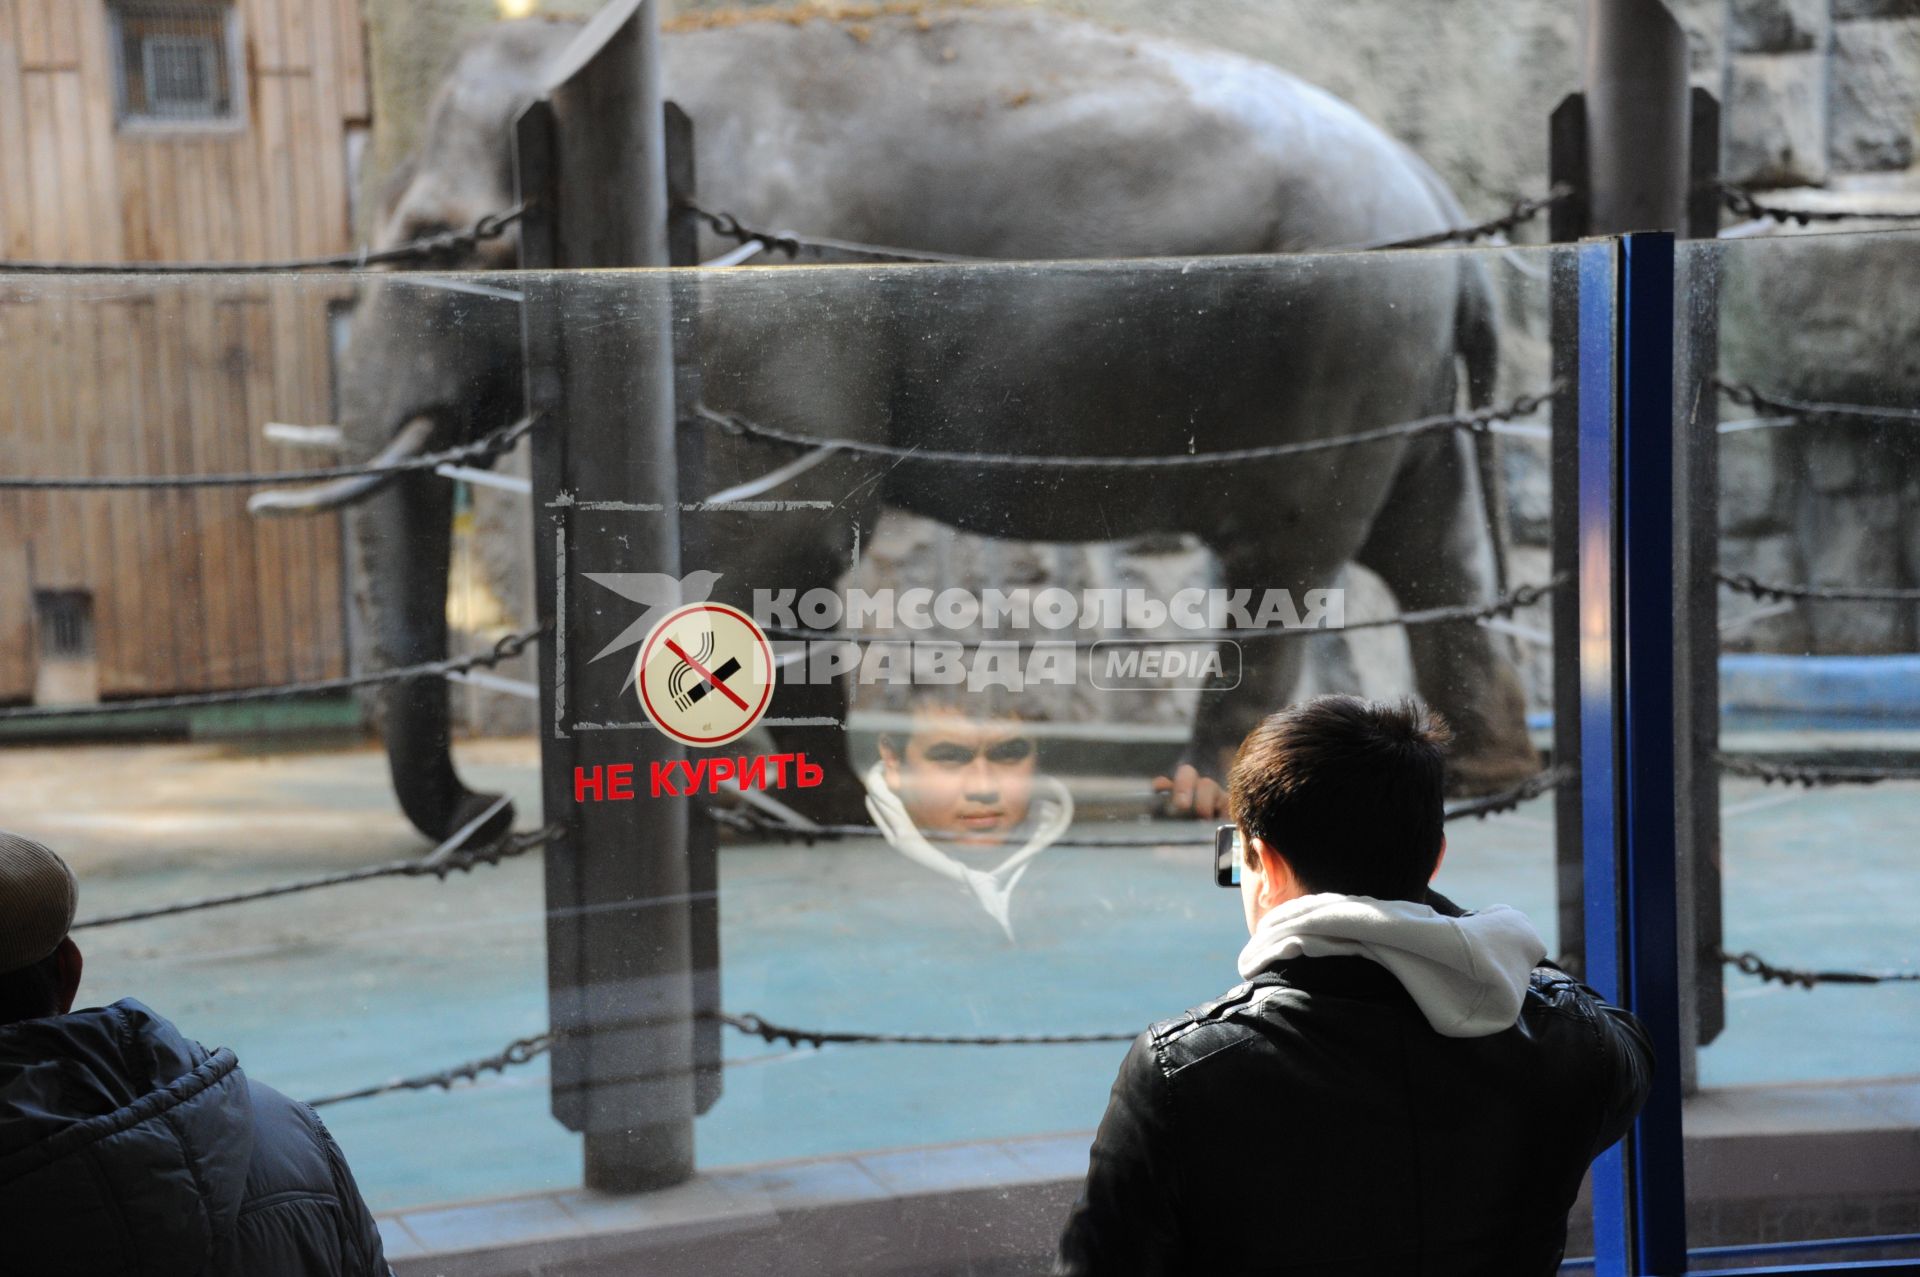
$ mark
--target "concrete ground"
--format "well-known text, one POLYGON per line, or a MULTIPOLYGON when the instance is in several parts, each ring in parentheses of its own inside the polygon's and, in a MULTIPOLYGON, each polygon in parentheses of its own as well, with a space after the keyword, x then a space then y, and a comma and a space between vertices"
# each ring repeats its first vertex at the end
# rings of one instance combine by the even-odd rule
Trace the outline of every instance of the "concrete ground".
MULTIPOLYGON (((1208 886, 1204 851, 1187 847, 1055 848, 1040 859, 1019 892, 1017 947, 947 885, 879 844, 731 847, 721 854, 725 1005, 807 1027, 946 1032, 1132 1031, 1225 988, 1243 933, 1236 898, 1208 886)), ((82 933, 89 1003, 135 995, 173 1017, 203 1042, 233 1046, 252 1074, 305 1098, 484 1056, 546 1024, 539 864, 532 858, 449 880, 387 880, 82 933)), ((391 805, 381 754, 367 746, 280 752, 197 743, 132 746, 16 746, 0 749, 0 823, 55 845, 82 876, 82 918, 419 853, 424 847, 391 805)), ((708 1168, 871 1149, 1089 1130, 1097 1121, 1122 1045, 1002 1048, 866 1047, 789 1050, 730 1035, 725 1096, 698 1128, 700 1164, 708 1168)), ((1724 787, 1728 944, 1792 966, 1920 967, 1913 912, 1920 871, 1905 837, 1920 807, 1920 787, 1895 785, 1807 792, 1729 780, 1724 787)), ((325 1110, 371 1201, 378 1209, 562 1187, 579 1182, 578 1143, 547 1116, 544 1061, 455 1090, 387 1096, 325 1110)), ((1700 1057, 1707 1086, 1920 1074, 1920 985, 1790 990, 1730 975, 1728 1031, 1700 1057)), ((1469 906, 1504 901, 1528 912, 1553 943, 1551 827, 1545 798, 1505 817, 1454 823, 1439 887, 1469 906)), ((460 749, 471 782, 513 793, 528 824, 537 808, 533 742, 486 740, 460 749)), ((1191 827, 1134 825, 1115 838, 1191 835, 1191 827)))

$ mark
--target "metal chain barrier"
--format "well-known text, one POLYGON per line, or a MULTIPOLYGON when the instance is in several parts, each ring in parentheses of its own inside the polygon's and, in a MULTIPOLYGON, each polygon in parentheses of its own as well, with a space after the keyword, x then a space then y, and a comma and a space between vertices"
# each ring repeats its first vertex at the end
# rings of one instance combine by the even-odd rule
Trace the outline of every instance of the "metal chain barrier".
POLYGON ((1920 588, 1875 587, 1817 586, 1764 581, 1745 573, 1715 572, 1715 578, 1719 583, 1763 601, 1920 602, 1920 588))
POLYGON ((1138 456, 987 453, 938 450, 803 434, 749 420, 741 415, 700 404, 693 408, 696 419, 730 434, 781 445, 929 463, 1028 469, 1072 470, 1077 469, 1121 470, 1230 465, 1315 453, 1457 430, 1484 432, 1496 424, 1532 414, 1559 394, 1563 387, 1557 383, 1543 392, 1518 396, 1502 406, 1461 413, 1432 416, 1383 426, 1344 436, 1207 452, 1138 456))
POLYGON ((780 1042, 795 1046, 805 1045, 817 1048, 831 1044, 854 1044, 984 1046, 1074 1045, 1096 1043, 1130 1042, 1139 1036, 1138 1032, 1126 1033, 953 1035, 813 1030, 793 1028, 772 1023, 755 1014, 737 1015, 719 1011, 712 1017, 741 1032, 755 1036, 768 1043, 780 1042))
POLYGON ((1906 220, 1920 220, 1920 211, 1853 209, 1799 209, 1764 203, 1747 190, 1734 184, 1720 183, 1719 188, 1723 200, 1728 209, 1739 216, 1758 219, 1769 219, 1784 224, 1789 222, 1804 226, 1814 223, 1830 223, 1857 220, 1899 221, 1906 220))
POLYGON ((343 478, 385 476, 425 470, 430 471, 441 465, 497 456, 513 448, 535 426, 538 416, 530 415, 498 429, 479 440, 433 453, 425 453, 387 463, 355 464, 299 470, 211 474, 86 477, 34 477, 0 476, 0 490, 115 491, 119 490, 262 486, 323 481, 343 478))
POLYGON ((1920 982, 1920 972, 1869 972, 1805 970, 1775 966, 1748 950, 1737 955, 1723 952, 1721 958, 1723 964, 1733 966, 1744 974, 1757 977, 1764 982, 1776 982, 1791 987, 1796 986, 1810 990, 1818 985, 1829 984, 1870 985, 1889 983, 1920 982))
POLYGON ((1504 235, 1555 206, 1574 197, 1577 191, 1569 184, 1557 183, 1544 196, 1516 199, 1505 214, 1476 224, 1383 243, 1366 245, 1368 251, 1433 247, 1448 244, 1469 244, 1498 235, 1504 235))
MULTIPOLYGON (((1047 1034, 923 1034, 805 1029, 778 1024, 754 1013, 736 1014, 720 1011, 707 1016, 766 1043, 817 1048, 832 1045, 1019 1046, 1108 1044, 1134 1041, 1138 1032, 1047 1034)), ((500 1052, 431 1073, 407 1077, 307 1101, 314 1108, 398 1092, 453 1088, 456 1083, 475 1081, 482 1072, 498 1072, 529 1063, 551 1051, 555 1036, 550 1033, 516 1039, 500 1052)), ((1752 952, 1721 953, 1722 962, 1760 980, 1809 989, 1826 984, 1864 985, 1920 982, 1920 972, 1868 972, 1804 970, 1775 966, 1752 952)))
POLYGON ((506 804, 504 798, 426 856, 293 880, 257 889, 183 901, 168 905, 75 921, 73 931, 178 915, 388 877, 432 877, 442 882, 453 872, 468 872, 480 865, 494 865, 551 845, 564 837, 564 829, 557 824, 535 831, 512 833, 482 848, 464 848, 463 840, 506 804))
POLYGON ((512 1041, 500 1052, 432 1073, 392 1079, 388 1082, 308 1100, 308 1106, 315 1108, 397 1092, 435 1089, 450 1090, 456 1082, 475 1081, 482 1072, 503 1072, 508 1068, 526 1064, 549 1052, 553 1042, 552 1034, 542 1034, 512 1041))
POLYGON ((544 626, 503 636, 489 651, 462 657, 340 677, 238 689, 66 706, 18 706, 0 710, 0 722, 28 719, 73 719, 262 701, 350 690, 424 677, 443 677, 497 664, 518 655, 549 629, 544 626))
POLYGON ((385 249, 363 248, 357 251, 324 256, 263 261, 195 262, 66 263, 39 261, 0 261, 0 274, 92 275, 127 274, 259 274, 333 270, 360 270, 379 265, 420 264, 431 266, 453 266, 482 243, 499 237, 525 214, 528 205, 522 203, 500 212, 485 214, 464 230, 449 230, 385 249))
POLYGON ((1920 410, 1848 403, 1809 401, 1763 391, 1749 383, 1732 383, 1714 377, 1713 383, 1718 390, 1734 403, 1761 413, 1790 417, 1808 424, 1857 424, 1865 422, 1887 422, 1903 424, 1920 424, 1920 410))
POLYGON ((1717 756, 1718 765, 1728 774, 1759 780, 1767 784, 1799 785, 1809 788, 1850 784, 1873 784, 1885 781, 1920 781, 1920 768, 1904 768, 1857 764, 1828 764, 1801 762, 1776 762, 1722 753, 1717 756))
MULTIPOLYGON (((905 248, 818 236, 807 236, 789 231, 771 231, 745 225, 731 212, 716 212, 691 201, 681 201, 676 207, 705 223, 716 235, 743 245, 756 244, 767 251, 784 253, 791 261, 804 253, 823 260, 838 257, 889 263, 977 263, 996 259, 905 248)), ((1401 239, 1351 246, 1330 246, 1305 252, 1374 251, 1466 244, 1507 233, 1576 194, 1571 186, 1557 183, 1545 196, 1516 199, 1505 213, 1482 222, 1401 239)))
MULTIPOLYGON (((877 838, 885 835, 873 824, 797 824, 756 809, 705 804, 697 810, 717 824, 746 835, 808 845, 850 838, 877 838)), ((1443 819, 1480 818, 1508 811, 1571 780, 1573 769, 1556 766, 1541 770, 1506 789, 1480 797, 1463 800, 1446 808, 1443 819)), ((1165 837, 1153 836, 1126 838, 1098 835, 1075 836, 1070 834, 1052 841, 1051 846, 1113 850, 1134 847, 1212 847, 1211 828, 1205 837, 1165 837)), ((957 831, 926 831, 934 838, 957 836, 957 831)))
POLYGON ((790 259, 797 259, 803 251, 815 257, 842 256, 881 262, 904 263, 954 263, 979 262, 987 259, 821 237, 802 236, 791 232, 773 232, 743 225, 732 213, 711 211, 693 202, 682 200, 675 207, 701 220, 717 235, 740 244, 757 244, 769 252, 782 252, 790 259))

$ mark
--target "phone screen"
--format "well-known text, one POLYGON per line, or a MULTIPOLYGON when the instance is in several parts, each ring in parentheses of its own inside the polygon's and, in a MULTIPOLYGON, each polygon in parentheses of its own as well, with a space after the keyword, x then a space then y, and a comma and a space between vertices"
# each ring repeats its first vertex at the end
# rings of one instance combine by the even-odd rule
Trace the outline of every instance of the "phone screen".
POLYGON ((1214 882, 1221 887, 1238 887, 1240 880, 1240 873, 1243 856, 1243 845, 1239 829, 1235 824, 1221 824, 1216 829, 1214 857, 1214 882))

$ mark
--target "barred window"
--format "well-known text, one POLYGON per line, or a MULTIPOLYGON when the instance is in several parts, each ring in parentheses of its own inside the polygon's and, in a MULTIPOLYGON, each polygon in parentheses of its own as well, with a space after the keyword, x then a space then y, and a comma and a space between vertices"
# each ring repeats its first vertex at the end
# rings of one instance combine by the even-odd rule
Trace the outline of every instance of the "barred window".
POLYGON ((237 60, 238 16, 232 3, 175 3, 164 0, 110 0, 109 11, 112 30, 118 117, 123 124, 186 124, 227 122, 239 118, 234 71, 237 60))

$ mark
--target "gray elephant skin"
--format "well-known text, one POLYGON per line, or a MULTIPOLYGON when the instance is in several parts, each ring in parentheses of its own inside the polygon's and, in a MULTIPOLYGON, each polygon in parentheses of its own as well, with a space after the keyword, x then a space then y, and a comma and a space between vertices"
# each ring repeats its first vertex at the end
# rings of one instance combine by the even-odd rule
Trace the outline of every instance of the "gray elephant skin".
MULTIPOLYGON (((661 41, 666 94, 693 118, 701 195, 749 224, 1002 261, 985 267, 811 267, 707 272, 689 288, 702 309, 703 395, 712 406, 804 434, 954 451, 1156 456, 1330 437, 1455 410, 1463 380, 1471 403, 1488 401, 1496 363, 1496 316, 1482 254, 1439 250, 1384 260, 1361 253, 1194 263, 1196 259, 1378 243, 1462 225, 1463 213, 1430 168, 1342 102, 1264 63, 1029 10, 972 10, 861 23, 758 21, 669 29, 661 41), (1022 262, 1146 258, 1128 268, 1022 262)), ((1103 540, 1171 530, 1196 534, 1216 552, 1227 588, 1318 588, 1352 560, 1378 571, 1407 610, 1490 598, 1491 556, 1468 437, 1445 432, 1239 466, 1046 472, 940 465, 840 453, 778 489, 778 497, 835 504, 778 516, 714 515, 706 530, 722 601, 745 605, 753 588, 831 586, 884 504, 928 515, 962 529, 1025 540, 1103 540)), ((360 456, 453 445, 520 415, 519 309, 492 298, 385 282, 363 290, 343 377, 342 420, 360 456)), ((396 179, 379 242, 400 243, 513 204, 509 129, 578 27, 537 19, 494 26, 465 52, 433 104, 422 150, 396 179)), ((374 662, 397 666, 443 657, 452 482, 417 471, 378 490, 321 494, 334 504, 352 500, 374 662)), ((1417 687, 1455 729, 1455 788, 1485 793, 1533 770, 1518 677, 1484 628, 1466 622, 1409 630, 1417 687)), ((492 800, 465 788, 451 764, 446 686, 428 678, 392 690, 382 720, 395 786, 406 815, 429 837, 446 837, 492 800)), ((1286 701, 1300 667, 1299 642, 1246 643, 1239 687, 1203 693, 1187 757, 1211 772, 1259 718, 1286 701)), ((708 489, 749 480, 795 458, 794 450, 717 431, 708 438, 708 489)), ((779 746, 827 760, 830 777, 857 790, 841 728, 780 729, 779 746)), ((844 718, 844 687, 781 686, 772 713, 787 718, 844 718)), ((518 248, 511 235, 482 245, 466 266, 509 270, 518 248)), ((830 788, 816 796, 826 813, 852 792, 830 788)), ((579 571, 631 571, 636 564, 593 563, 579 571)))

